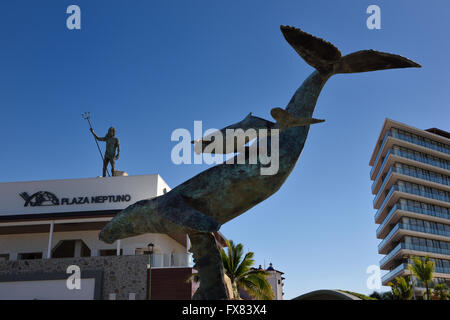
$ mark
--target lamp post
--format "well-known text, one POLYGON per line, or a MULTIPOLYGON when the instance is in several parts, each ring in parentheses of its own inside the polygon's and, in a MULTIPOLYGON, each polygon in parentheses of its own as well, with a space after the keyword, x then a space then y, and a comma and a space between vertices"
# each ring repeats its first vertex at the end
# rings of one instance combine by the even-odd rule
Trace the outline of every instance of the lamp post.
POLYGON ((151 300, 151 262, 153 251, 154 245, 153 243, 149 243, 147 246, 147 253, 149 256, 149 261, 147 265, 147 300, 151 300))

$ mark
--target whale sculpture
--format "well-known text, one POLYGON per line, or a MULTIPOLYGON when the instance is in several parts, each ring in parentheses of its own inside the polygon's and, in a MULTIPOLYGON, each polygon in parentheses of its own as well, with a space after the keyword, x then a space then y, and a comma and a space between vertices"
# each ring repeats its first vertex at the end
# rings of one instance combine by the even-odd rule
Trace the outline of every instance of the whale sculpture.
MULTIPOLYGON (((200 285, 193 297, 195 299, 229 299, 223 278, 223 267, 219 251, 212 233, 219 230, 220 226, 245 212, 278 191, 293 169, 303 149, 311 124, 321 122, 312 117, 318 96, 327 80, 334 74, 364 72, 396 68, 421 67, 417 63, 398 55, 370 50, 365 50, 342 56, 339 50, 330 43, 291 26, 281 26, 281 30, 286 40, 307 63, 316 69, 298 88, 285 109, 278 108, 272 109, 271 113, 276 121, 275 123, 249 115, 242 121, 229 127, 258 128, 279 128, 279 168, 277 173, 272 175, 261 175, 260 170, 263 165, 259 161, 255 164, 246 163, 222 164, 210 168, 179 185, 164 195, 151 199, 139 201, 120 212, 104 227, 99 236, 101 240, 111 243, 119 239, 147 233, 181 233, 189 235, 195 264, 200 280, 200 285)), ((193 142, 200 143, 200 153, 203 149, 203 142, 193 142)), ((268 141, 273 137, 267 136, 268 141)))

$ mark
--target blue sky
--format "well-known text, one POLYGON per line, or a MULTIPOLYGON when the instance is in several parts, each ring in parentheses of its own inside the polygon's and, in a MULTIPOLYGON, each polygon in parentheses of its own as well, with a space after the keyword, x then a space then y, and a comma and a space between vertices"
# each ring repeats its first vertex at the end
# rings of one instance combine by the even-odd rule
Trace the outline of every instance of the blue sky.
POLYGON ((90 110, 97 134, 104 134, 111 125, 116 126, 122 152, 117 168, 133 175, 159 173, 172 188, 205 169, 205 165, 173 165, 169 155, 175 143, 170 140, 171 132, 179 127, 193 131, 194 120, 203 120, 203 128, 220 128, 239 121, 250 112, 270 120, 270 108, 286 105, 296 89, 312 70, 285 41, 279 29, 280 24, 293 25, 333 43, 345 54, 369 48, 403 55, 422 64, 423 69, 393 70, 361 74, 338 75, 330 79, 318 100, 314 117, 327 119, 325 123, 313 126, 297 166, 278 193, 221 228, 224 234, 254 252, 258 264, 273 262, 275 267, 285 273, 285 298, 291 298, 314 289, 337 288, 368 293, 366 268, 379 262, 370 184, 368 162, 383 122, 387 117, 421 128, 438 127, 449 131, 450 41, 448 37, 450 3, 442 1, 244 1, 83 1, 0 1, 0 104, 2 113, 0 131, 2 137, 0 182, 91 177, 101 174, 99 155, 81 113, 90 110), (66 8, 73 3, 79 5, 82 13, 81 30, 71 31, 66 28, 66 8), (373 3, 381 7, 381 30, 368 30, 366 8, 373 3))

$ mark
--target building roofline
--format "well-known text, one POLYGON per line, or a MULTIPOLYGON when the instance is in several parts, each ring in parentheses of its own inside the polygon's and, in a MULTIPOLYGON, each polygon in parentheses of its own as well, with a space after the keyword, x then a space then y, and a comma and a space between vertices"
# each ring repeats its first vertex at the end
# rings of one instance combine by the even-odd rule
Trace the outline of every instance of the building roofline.
POLYGON ((0 182, 0 184, 7 184, 26 183, 47 182, 59 182, 63 181, 84 180, 89 180, 105 178, 110 179, 115 179, 115 180, 132 177, 143 177, 148 176, 148 177, 152 176, 156 176, 160 178, 165 182, 159 174, 145 174, 141 175, 132 175, 124 176, 104 177, 99 176, 95 177, 88 177, 78 178, 58 179, 54 179, 36 180, 20 181, 0 182))
POLYGON ((0 215, 0 222, 9 222, 28 221, 33 220, 35 221, 52 219, 53 220, 61 220, 79 218, 92 218, 110 216, 114 216, 122 210, 116 209, 118 210, 109 210, 87 211, 64 212, 56 213, 52 213, 44 214, 40 213, 34 214, 26 214, 4 215, 0 215))
MULTIPOLYGON (((383 139, 386 131, 391 128, 397 126, 405 129, 408 131, 430 139, 446 144, 450 144, 450 139, 438 134, 414 127, 398 121, 393 120, 389 118, 385 118, 383 125, 377 140, 368 165, 372 166, 373 165, 380 146, 379 142, 383 139)), ((439 128, 438 130, 445 132, 447 132, 439 128)))
POLYGON ((450 132, 448 132, 444 130, 438 128, 432 127, 434 128, 430 128, 423 131, 425 131, 441 136, 443 136, 445 138, 450 139, 450 132))

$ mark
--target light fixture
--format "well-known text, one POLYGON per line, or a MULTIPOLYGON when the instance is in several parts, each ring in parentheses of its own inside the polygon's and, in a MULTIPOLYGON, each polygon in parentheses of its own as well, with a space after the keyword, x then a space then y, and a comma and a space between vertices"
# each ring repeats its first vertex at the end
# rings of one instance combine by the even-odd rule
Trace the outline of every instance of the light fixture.
POLYGON ((148 254, 153 254, 154 245, 153 243, 149 243, 147 246, 148 250, 148 254))

